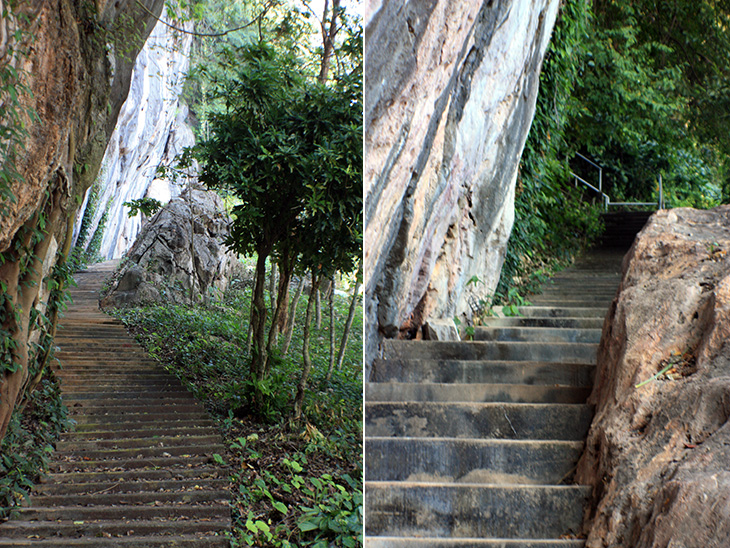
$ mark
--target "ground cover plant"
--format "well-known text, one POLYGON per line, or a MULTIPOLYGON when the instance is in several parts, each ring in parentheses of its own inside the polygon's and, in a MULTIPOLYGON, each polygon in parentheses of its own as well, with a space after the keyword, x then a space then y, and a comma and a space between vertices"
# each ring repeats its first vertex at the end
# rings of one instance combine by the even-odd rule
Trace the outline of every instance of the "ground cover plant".
MULTIPOLYGON (((329 314, 324 313, 319 327, 313 321, 310 350, 313 365, 310 384, 305 396, 301 421, 291 421, 291 413, 302 364, 303 327, 307 304, 304 297, 298 302, 292 339, 288 352, 284 354, 285 337, 280 337, 270 373, 263 385, 252 378, 246 328, 251 304, 252 283, 239 281, 219 300, 208 305, 182 306, 152 306, 114 311, 151 355, 176 376, 205 404, 219 423, 229 454, 215 456, 216 461, 230 467, 233 517, 232 546, 274 546, 289 547, 362 546, 362 307, 358 303, 342 366, 334 368, 329 380, 330 333, 329 314), (253 406, 250 396, 255 390, 265 395, 253 406)), ((338 290, 333 298, 336 340, 340 341, 350 304, 350 296, 338 290)), ((327 299, 322 298, 322 308, 327 309, 327 299)), ((296 284, 292 284, 292 301, 296 284)))

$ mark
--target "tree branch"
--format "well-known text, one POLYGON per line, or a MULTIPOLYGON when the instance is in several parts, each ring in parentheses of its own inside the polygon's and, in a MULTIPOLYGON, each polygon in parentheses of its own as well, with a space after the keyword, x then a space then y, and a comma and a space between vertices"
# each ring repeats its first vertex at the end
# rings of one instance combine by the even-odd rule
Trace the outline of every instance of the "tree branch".
POLYGON ((140 0, 135 0, 140 7, 150 15, 170 28, 176 31, 199 37, 221 37, 226 35, 246 28, 263 18, 263 17, 274 4, 276 0, 272 0, 268 3, 260 14, 244 25, 231 29, 217 33, 199 33, 174 26, 156 15, 143 4, 142 4, 140 0))

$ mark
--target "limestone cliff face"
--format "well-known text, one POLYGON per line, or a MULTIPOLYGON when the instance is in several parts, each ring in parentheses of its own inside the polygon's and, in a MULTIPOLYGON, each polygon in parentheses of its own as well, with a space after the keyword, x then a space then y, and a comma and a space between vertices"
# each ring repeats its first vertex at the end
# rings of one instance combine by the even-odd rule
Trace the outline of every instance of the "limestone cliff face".
MULTIPOLYGON (((0 436, 4 435, 13 408, 24 387, 31 383, 44 362, 44 354, 31 352, 31 343, 38 340, 40 329, 30 312, 34 309, 45 310, 48 294, 44 275, 52 272, 50 267, 68 251, 76 212, 86 191, 95 179, 121 107, 127 96, 135 57, 154 25, 155 16, 161 13, 165 0, 143 0, 144 9, 134 0, 96 0, 92 2, 31 0, 18 3, 18 16, 0 20, 0 42, 12 41, 14 28, 21 28, 35 37, 25 45, 28 53, 10 60, 4 43, 0 49, 0 63, 12 62, 27 75, 26 82, 31 92, 23 101, 37 113, 37 119, 27 119, 28 134, 16 167, 22 178, 9 186, 14 198, 0 218, 0 281, 5 289, 0 298, 0 332, 4 338, 0 362, 0 436)), ((48 314, 54 319, 55 311, 48 314)))
MULTIPOLYGON (((173 31, 166 23, 171 23, 165 16, 154 28, 136 59, 129 94, 121 110, 117 124, 105 153, 99 178, 101 193, 88 233, 93 235, 106 211, 106 222, 99 254, 108 259, 121 257, 133 243, 141 228, 141 216, 129 218, 123 203, 148 196, 166 202, 180 193, 181 186, 156 178, 156 168, 162 163, 169 164, 185 147, 194 145, 194 135, 186 123, 187 107, 178 101, 189 65, 189 53, 193 35, 173 31)), ((79 211, 76 227, 80 227, 87 200, 79 211)))
POLYGON ((558 10, 558 0, 532 0, 453 2, 446 0, 410 1, 371 1, 366 11, 365 140, 365 197, 366 363, 374 358, 380 338, 397 336, 401 330, 416 327, 427 317, 447 317, 470 314, 470 303, 488 295, 497 285, 506 243, 513 224, 513 200, 518 164, 534 112, 541 65, 558 10), (466 285, 475 274, 483 283, 466 285))
POLYGON ((698 548, 727 546, 730 535, 730 287, 730 205, 704 211, 681 209, 658 212, 650 219, 624 260, 622 282, 605 322, 599 349, 595 388, 588 402, 596 405, 596 415, 588 436, 585 453, 579 463, 577 482, 593 485, 594 504, 586 522, 587 548, 623 547, 628 548, 670 547, 698 548), (663 369, 666 374, 644 384, 663 369))

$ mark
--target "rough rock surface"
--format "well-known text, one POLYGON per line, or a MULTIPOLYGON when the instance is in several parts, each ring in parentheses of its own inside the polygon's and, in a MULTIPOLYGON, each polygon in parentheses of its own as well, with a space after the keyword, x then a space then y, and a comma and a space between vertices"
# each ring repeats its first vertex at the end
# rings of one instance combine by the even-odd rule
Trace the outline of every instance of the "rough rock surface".
MULTIPOLYGON (((186 147, 194 145, 194 135, 186 123, 188 109, 179 100, 188 66, 192 36, 174 31, 167 25, 170 21, 165 14, 154 28, 136 60, 128 97, 121 110, 116 127, 105 153, 99 178, 101 194, 88 234, 95 232, 106 210, 107 218, 100 249, 101 256, 108 259, 119 258, 131 247, 142 226, 141 215, 129 218, 124 202, 145 197, 155 198, 165 203, 180 193, 182 187, 165 180, 156 179, 156 169, 161 164, 171 164, 174 157, 186 147)), ((78 215, 76 227, 80 227, 86 204, 86 199, 78 215)))
POLYGON ((128 253, 121 269, 116 276, 117 281, 101 302, 102 307, 118 307, 160 302, 189 303, 191 298, 191 288, 194 298, 207 298, 211 291, 223 291, 236 271, 237 257, 222 244, 229 233, 229 221, 223 213, 224 209, 221 199, 213 192, 197 187, 192 192, 194 226, 190 221, 191 215, 188 189, 172 200, 163 208, 144 226, 140 235, 128 253), (193 233, 193 245, 191 251, 191 229, 193 233))
POLYGON ((558 0, 533 0, 458 2, 443 0, 412 2, 385 0, 368 3, 365 23, 367 68, 365 78, 365 194, 366 364, 376 356, 380 337, 397 337, 400 330, 420 325, 425 318, 469 314, 469 299, 484 297, 496 286, 513 220, 513 197, 518 164, 534 112, 541 65, 558 9, 558 0), (466 287, 466 283, 475 273, 485 283, 466 287))
POLYGON ((727 546, 730 538, 730 374, 730 205, 706 211, 678 209, 655 213, 624 259, 622 283, 604 325, 594 392, 589 401, 596 405, 596 414, 577 473, 577 482, 594 485, 593 506, 586 523, 587 547, 643 547, 702 548, 727 546), (636 388, 669 364, 674 364, 667 374, 636 388))

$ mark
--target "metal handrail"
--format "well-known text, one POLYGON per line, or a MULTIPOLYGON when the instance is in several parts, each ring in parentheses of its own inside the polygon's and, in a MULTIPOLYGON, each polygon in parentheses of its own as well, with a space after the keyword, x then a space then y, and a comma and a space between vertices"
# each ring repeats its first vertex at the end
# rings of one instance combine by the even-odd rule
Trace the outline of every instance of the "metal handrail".
POLYGON ((580 153, 576 153, 576 155, 598 169, 598 187, 596 187, 575 173, 571 171, 576 188, 579 182, 600 195, 604 205, 604 210, 608 211, 609 206, 657 206, 658 209, 664 209, 664 202, 662 174, 658 173, 659 195, 658 202, 612 202, 609 196, 603 191, 602 187, 603 177, 602 178, 603 167, 580 153))

